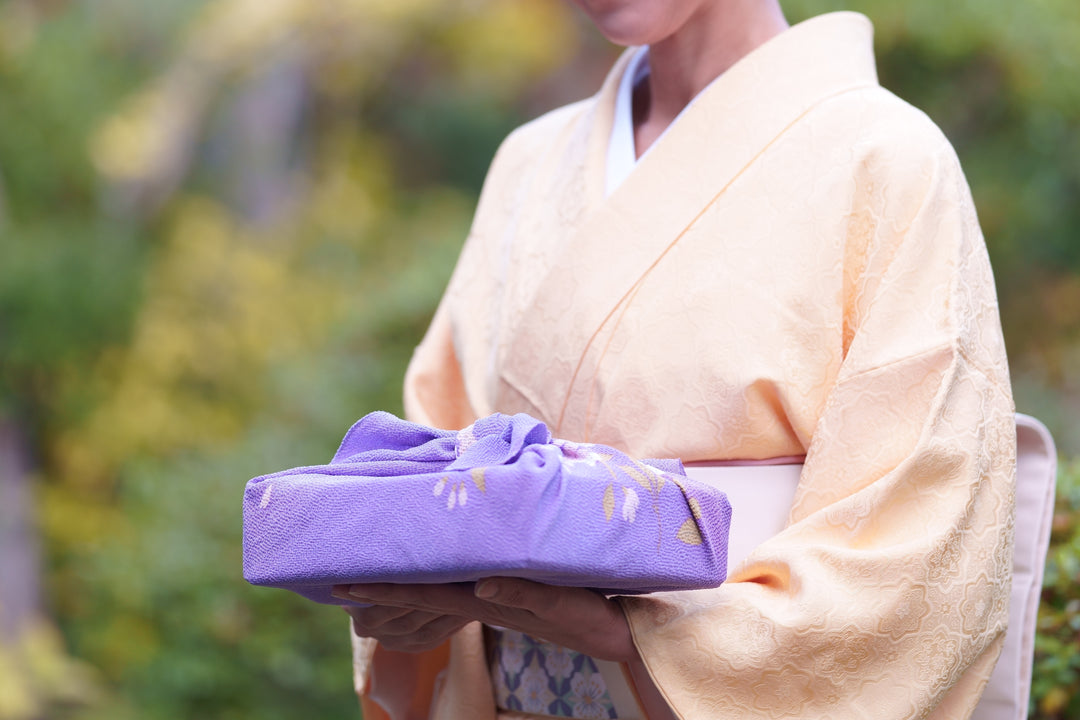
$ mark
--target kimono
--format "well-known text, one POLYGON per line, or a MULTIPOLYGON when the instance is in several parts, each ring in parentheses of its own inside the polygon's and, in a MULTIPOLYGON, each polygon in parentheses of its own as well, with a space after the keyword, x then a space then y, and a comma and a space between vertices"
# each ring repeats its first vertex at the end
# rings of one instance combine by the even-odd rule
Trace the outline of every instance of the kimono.
MULTIPOLYGON (((486 180, 472 228, 444 297, 407 373, 405 396, 409 418, 434 426, 457 429, 493 412, 532 414, 565 439, 611 445, 637 457, 677 457, 686 462, 806 456, 786 527, 733 568, 721 588, 621 598, 634 640, 657 689, 679 718, 956 718, 969 716, 999 655, 1007 618, 1011 568, 1015 454, 1013 404, 991 270, 967 184, 950 143, 925 115, 877 85, 869 20, 844 11, 795 25, 749 54, 704 90, 610 196, 604 197, 605 155, 625 54, 595 97, 554 111, 514 131, 499 149, 486 180)), ((411 661, 413 669, 444 669, 433 706, 436 717, 492 718, 495 714, 480 628, 474 622, 437 653, 411 661)), ((379 650, 357 638, 355 645, 358 690, 379 684, 379 650)), ((432 697, 386 652, 391 678, 419 698, 432 697)))

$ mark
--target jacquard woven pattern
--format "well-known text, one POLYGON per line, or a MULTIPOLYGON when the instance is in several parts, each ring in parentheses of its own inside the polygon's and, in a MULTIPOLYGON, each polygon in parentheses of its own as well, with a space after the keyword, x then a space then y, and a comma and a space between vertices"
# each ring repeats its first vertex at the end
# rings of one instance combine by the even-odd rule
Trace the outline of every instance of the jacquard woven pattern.
POLYGON ((290 469, 250 480, 244 497, 244 576, 252 584, 290 589, 320 603, 347 604, 329 595, 332 584, 372 582, 426 583, 471 581, 495 575, 522 577, 559 585, 590 587, 613 593, 634 593, 718 586, 724 581, 731 509, 723 493, 685 477, 679 461, 639 461, 609 447, 553 439, 545 424, 527 415, 491 415, 456 433, 400 420, 389 413, 371 413, 351 427, 330 465, 290 469))
POLYGON ((533 714, 561 718, 590 719, 616 719, 617 714, 602 675, 592 658, 572 650, 539 640, 517 631, 494 629, 494 654, 491 669, 497 707, 504 710, 528 712, 533 714))

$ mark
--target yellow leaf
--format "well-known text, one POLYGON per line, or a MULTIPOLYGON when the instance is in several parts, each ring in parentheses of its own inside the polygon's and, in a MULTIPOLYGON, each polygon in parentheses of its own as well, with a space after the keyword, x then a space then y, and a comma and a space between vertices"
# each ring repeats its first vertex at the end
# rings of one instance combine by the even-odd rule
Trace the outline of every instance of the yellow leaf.
POLYGON ((603 507, 606 521, 610 521, 614 511, 615 503, 613 487, 610 483, 605 490, 603 500, 603 507))
POLYGON ((702 516, 701 508, 699 502, 694 498, 690 498, 688 502, 693 516, 696 520, 701 520, 702 516))
POLYGON ((702 545, 702 539, 696 522, 692 519, 688 519, 682 525, 676 535, 677 539, 688 545, 702 545))
POLYGON ((1060 687, 1054 687, 1044 696, 1040 704, 1041 710, 1048 715, 1056 715, 1063 709, 1068 702, 1069 696, 1067 691, 1060 687))
POLYGON ((474 483, 479 490, 486 493, 485 477, 483 468, 473 468, 471 471, 471 476, 474 483))
POLYGON ((657 491, 662 490, 664 483, 664 479, 663 475, 654 471, 654 469, 636 460, 634 460, 635 465, 643 472, 646 478, 654 482, 657 491))
POLYGON ((637 471, 636 469, 630 466, 621 466, 622 470, 646 490, 652 491, 653 488, 646 476, 637 471))

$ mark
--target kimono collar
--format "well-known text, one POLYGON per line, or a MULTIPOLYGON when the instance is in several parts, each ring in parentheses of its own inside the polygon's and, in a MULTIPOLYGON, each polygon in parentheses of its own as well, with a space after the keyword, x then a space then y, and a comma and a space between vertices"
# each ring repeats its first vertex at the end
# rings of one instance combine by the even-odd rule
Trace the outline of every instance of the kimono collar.
MULTIPOLYGON (((854 87, 878 83, 872 43, 874 27, 866 16, 849 10, 817 16, 792 26, 746 55, 694 98, 693 104, 709 105, 710 99, 729 97, 745 100, 739 107, 740 114, 757 105, 767 105, 770 112, 787 114, 812 102, 854 87)), ((611 69, 595 99, 596 104, 594 122, 589 144, 587 173, 591 201, 600 201, 607 195, 608 152, 615 122, 616 107, 624 72, 634 71, 639 48, 633 47, 625 50, 611 69)), ((662 136, 654 145, 664 142, 662 136)))
POLYGON ((638 161, 635 143, 633 121, 633 96, 635 87, 649 74, 648 55, 648 48, 644 46, 637 49, 629 65, 622 75, 614 109, 613 125, 608 149, 606 167, 606 195, 609 196, 633 170, 638 161))
POLYGON ((607 347, 606 339, 631 301, 638 286, 702 215, 768 147, 817 106, 846 92, 877 86, 870 22, 862 15, 844 11, 817 17, 792 27, 751 52, 703 90, 672 127, 653 144, 626 179, 606 197, 607 158, 619 85, 635 50, 623 53, 599 92, 566 129, 545 162, 569 169, 550 175, 552 185, 532 191, 538 202, 518 228, 516 243, 544 246, 560 239, 549 261, 528 284, 509 276, 506 286, 526 288, 503 311, 500 355, 501 381, 528 400, 557 436, 588 440, 595 421, 596 374, 607 347), (526 336, 535 330, 519 318, 550 315, 545 303, 568 288, 573 288, 573 315, 565 317, 563 330, 546 339, 545 356, 565 363, 566 372, 550 376, 538 387, 543 362, 526 336), (577 208, 581 211, 556 213, 550 223, 553 208, 577 208))

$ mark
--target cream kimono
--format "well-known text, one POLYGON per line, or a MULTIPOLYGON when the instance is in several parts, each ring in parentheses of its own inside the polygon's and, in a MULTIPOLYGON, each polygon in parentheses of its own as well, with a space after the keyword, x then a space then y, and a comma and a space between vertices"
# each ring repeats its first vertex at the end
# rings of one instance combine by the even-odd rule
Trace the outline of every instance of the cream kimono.
MULTIPOLYGON (((751 53, 705 90, 610 197, 604 198, 605 155, 623 56, 596 97, 550 113, 514 132, 500 148, 489 173, 473 227, 434 322, 414 357, 406 382, 407 412, 416 421, 456 429, 492 412, 530 412, 562 438, 610 444, 638 457, 678 457, 688 461, 807 456, 786 530, 757 548, 718 589, 627 598, 622 601, 638 648, 659 691, 682 718, 960 718, 970 713, 1000 651, 1008 607, 1011 561, 1014 455, 1013 409, 992 276, 967 185, 950 144, 927 117, 877 85, 869 21, 854 13, 836 13, 798 24, 751 53)), ((494 709, 477 625, 456 636, 437 709, 444 717, 492 717, 494 709)), ((366 683, 370 644, 358 643, 360 687, 366 683)))

